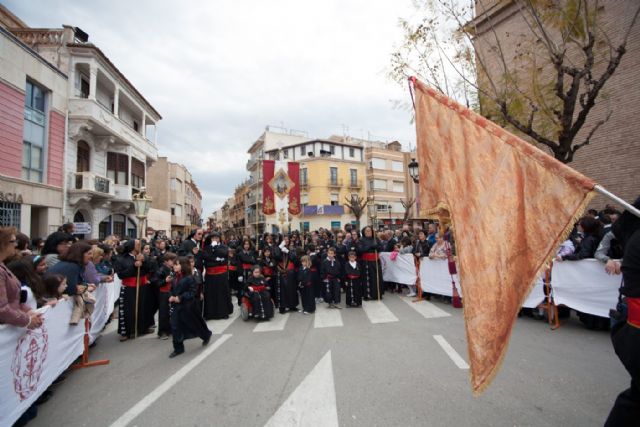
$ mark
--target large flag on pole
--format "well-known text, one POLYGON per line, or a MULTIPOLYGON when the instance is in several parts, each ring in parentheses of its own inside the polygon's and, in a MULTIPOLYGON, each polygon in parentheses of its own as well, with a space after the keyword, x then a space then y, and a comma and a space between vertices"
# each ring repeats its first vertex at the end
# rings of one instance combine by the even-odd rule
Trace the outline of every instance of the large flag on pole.
POLYGON ((471 383, 474 393, 480 393, 488 386, 496 374, 504 357, 515 319, 535 280, 555 254, 556 249, 566 237, 592 197, 594 182, 485 118, 462 106, 414 79, 417 147, 420 170, 420 190, 421 214, 451 219, 454 229, 459 275, 464 297, 464 314, 471 373, 471 383))
POLYGON ((263 212, 265 215, 282 214, 284 219, 288 211, 290 215, 297 216, 300 212, 299 164, 298 162, 289 162, 278 160, 265 160, 263 163, 263 212))

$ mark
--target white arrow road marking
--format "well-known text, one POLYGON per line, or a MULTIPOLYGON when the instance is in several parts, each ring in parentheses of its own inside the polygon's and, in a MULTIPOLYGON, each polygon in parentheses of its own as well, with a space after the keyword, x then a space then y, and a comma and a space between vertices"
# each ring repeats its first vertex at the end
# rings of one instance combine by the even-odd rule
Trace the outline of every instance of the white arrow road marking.
POLYGON ((264 321, 257 324, 253 330, 253 332, 259 332, 280 331, 284 329, 287 321, 289 317, 290 313, 285 313, 281 315, 276 314, 273 318, 268 321, 264 321))
POLYGON ((382 301, 363 301, 362 307, 364 311, 372 324, 381 323, 397 322, 398 318, 394 315, 382 301))
POLYGON ((206 322, 210 330, 215 334, 222 334, 240 315, 240 310, 238 306, 234 307, 234 312, 230 315, 228 319, 214 320, 210 320, 206 322))
POLYGON ((318 304, 315 312, 314 319, 314 328, 338 327, 342 327, 343 325, 342 317, 339 309, 331 309, 327 308, 324 304, 318 304))
POLYGON ((200 353, 146 396, 114 422, 109 427, 125 427, 182 379, 232 336, 231 334, 225 334, 212 343, 200 353))
POLYGON ((435 305, 427 301, 423 301, 413 302, 414 298, 408 297, 402 297, 401 299, 407 303, 411 307, 427 319, 431 318, 446 317, 451 316, 449 313, 439 308, 435 305))
POLYGON ((290 426, 301 427, 339 427, 336 400, 334 378, 332 368, 331 351, 328 351, 309 374, 303 380, 265 425, 265 427, 286 427, 290 426))
POLYGON ((456 351, 445 339, 442 335, 433 335, 434 338, 459 369, 469 369, 469 365, 467 363, 456 351))

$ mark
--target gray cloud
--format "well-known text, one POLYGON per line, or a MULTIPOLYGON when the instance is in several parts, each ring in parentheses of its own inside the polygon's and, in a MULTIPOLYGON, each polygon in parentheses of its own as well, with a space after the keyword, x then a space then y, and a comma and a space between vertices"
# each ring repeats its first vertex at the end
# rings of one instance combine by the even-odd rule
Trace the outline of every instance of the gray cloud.
POLYGON ((389 81, 384 74, 393 46, 403 37, 396 21, 412 14, 411 0, 376 2, 359 0, 304 2, 290 0, 217 2, 181 1, 143 1, 78 2, 58 0, 7 0, 5 5, 32 27, 59 27, 63 24, 81 27, 163 116, 159 126, 158 146, 160 154, 189 168, 202 192, 205 216, 221 205, 245 177, 246 151, 269 124, 307 131, 311 137, 327 137, 347 130, 354 137, 374 136, 386 140, 400 140, 407 147, 415 141, 415 133, 408 110, 393 108, 392 100, 409 101, 406 90, 389 81))

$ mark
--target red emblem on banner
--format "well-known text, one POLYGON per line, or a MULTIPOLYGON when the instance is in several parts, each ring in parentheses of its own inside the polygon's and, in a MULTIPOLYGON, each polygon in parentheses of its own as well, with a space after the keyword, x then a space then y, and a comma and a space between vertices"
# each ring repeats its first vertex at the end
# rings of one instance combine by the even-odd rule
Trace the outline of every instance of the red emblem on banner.
POLYGON ((288 162, 288 175, 290 180, 293 184, 289 192, 289 202, 288 211, 290 215, 296 216, 301 213, 300 199, 299 162, 288 162))
POLYGON ((21 401, 23 401, 31 396, 37 390, 40 379, 47 356, 48 352, 48 334, 44 325, 40 328, 35 330, 28 330, 25 334, 21 336, 17 343, 11 369, 14 377, 14 391, 19 396, 21 401))

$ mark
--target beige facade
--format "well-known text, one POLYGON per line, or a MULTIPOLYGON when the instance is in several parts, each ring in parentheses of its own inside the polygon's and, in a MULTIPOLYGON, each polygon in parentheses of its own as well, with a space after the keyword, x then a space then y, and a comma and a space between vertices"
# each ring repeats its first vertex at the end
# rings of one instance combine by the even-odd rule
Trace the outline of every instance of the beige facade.
POLYGON ((386 226, 393 228, 402 228, 405 209, 402 205, 402 201, 407 202, 408 198, 407 189, 409 183, 407 179, 407 167, 406 156, 401 150, 401 144, 396 141, 388 144, 378 143, 369 143, 365 151, 365 159, 367 166, 367 185, 369 201, 369 217, 375 227, 386 226))
MULTIPOLYGON (((632 202, 640 193, 640 144, 637 137, 640 131, 640 121, 636 120, 640 112, 640 92, 637 88, 640 78, 640 25, 636 24, 630 31, 625 53, 618 68, 603 88, 581 131, 577 135, 576 142, 582 142, 593 127, 611 112, 611 118, 597 130, 590 143, 577 151, 570 166, 593 179, 612 192, 632 202)), ((498 76, 503 66, 497 56, 488 52, 495 52, 495 36, 499 39, 506 63, 511 67, 516 63, 519 53, 519 46, 532 41, 532 35, 514 0, 480 0, 476 2, 476 18, 473 22, 479 25, 475 43, 483 54, 488 68, 493 75, 498 76)), ((639 3, 635 0, 598 2, 599 31, 604 31, 616 47, 621 41, 628 28, 639 3)), ((600 210, 609 201, 598 195, 590 206, 600 210)), ((603 61, 596 61, 594 78, 599 78, 607 63, 603 61)), ((599 41, 596 46, 608 62, 608 49, 605 41, 599 41)), ((567 55, 578 64, 584 63, 584 56, 578 52, 571 52, 567 55)), ((548 73, 554 72, 551 66, 537 71, 548 73)))
POLYGON ((190 231, 201 226, 200 218, 202 213, 202 196, 189 171, 183 165, 171 162, 165 157, 160 157, 149 169, 147 175, 148 183, 147 192, 153 199, 153 207, 170 213, 170 223, 171 227, 169 235, 173 238, 188 235, 190 231))

